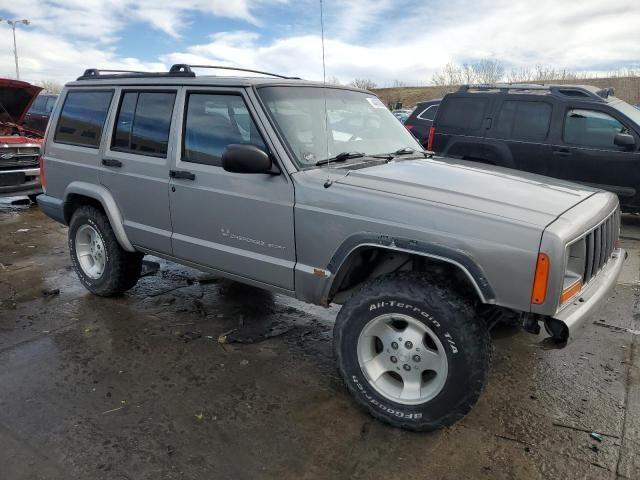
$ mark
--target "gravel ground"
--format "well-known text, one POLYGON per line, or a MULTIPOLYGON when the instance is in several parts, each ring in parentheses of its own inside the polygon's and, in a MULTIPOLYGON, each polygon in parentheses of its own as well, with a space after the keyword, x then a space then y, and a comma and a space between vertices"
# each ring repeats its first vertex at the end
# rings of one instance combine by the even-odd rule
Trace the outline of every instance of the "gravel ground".
POLYGON ((462 422, 446 430, 424 434, 403 432, 373 420, 354 405, 336 375, 331 350, 331 326, 337 310, 310 306, 285 297, 214 278, 159 260, 159 270, 146 275, 128 295, 113 299, 96 298, 83 289, 71 268, 66 243, 66 228, 47 219, 37 208, 1 202, 0 209, 0 479, 347 479, 357 478, 450 479, 640 479, 640 216, 625 216, 622 244, 630 253, 614 295, 574 342, 562 350, 547 350, 543 339, 505 326, 492 331, 495 348, 489 383, 477 406, 462 422), (601 442, 590 437, 591 431, 601 434, 601 442))

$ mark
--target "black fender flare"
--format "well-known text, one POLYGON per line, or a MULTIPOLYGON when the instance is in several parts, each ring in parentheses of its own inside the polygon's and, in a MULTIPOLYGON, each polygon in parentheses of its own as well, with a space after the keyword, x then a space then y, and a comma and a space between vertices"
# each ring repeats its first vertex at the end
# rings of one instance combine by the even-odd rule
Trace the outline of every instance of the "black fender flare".
MULTIPOLYGON (((369 233, 358 233, 347 238, 336 251, 327 266, 327 270, 331 272, 334 281, 347 258, 357 249, 363 247, 375 247, 423 256, 451 264, 459 268, 467 277, 473 285, 479 297, 483 303, 491 304, 495 303, 495 294, 482 269, 467 252, 440 244, 392 236, 369 233)), ((333 282, 331 280, 325 290, 326 295, 330 293, 333 282)))

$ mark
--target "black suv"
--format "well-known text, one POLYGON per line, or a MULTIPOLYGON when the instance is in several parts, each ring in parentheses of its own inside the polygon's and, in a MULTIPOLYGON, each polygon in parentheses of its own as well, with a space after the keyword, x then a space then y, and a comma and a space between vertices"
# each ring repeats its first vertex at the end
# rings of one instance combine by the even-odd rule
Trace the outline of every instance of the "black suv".
POLYGON ((405 127, 415 136, 422 145, 426 147, 428 142, 428 136, 438 109, 438 107, 442 99, 439 98, 431 100, 417 103, 415 108, 404 123, 405 127))
POLYGON ((499 84, 495 85, 463 85, 457 92, 446 95, 441 103, 429 136, 428 149, 450 156, 508 167, 573 181, 608 190, 617 194, 624 211, 640 212, 640 110, 615 97, 612 89, 600 89, 590 86, 562 85, 523 85, 499 84))

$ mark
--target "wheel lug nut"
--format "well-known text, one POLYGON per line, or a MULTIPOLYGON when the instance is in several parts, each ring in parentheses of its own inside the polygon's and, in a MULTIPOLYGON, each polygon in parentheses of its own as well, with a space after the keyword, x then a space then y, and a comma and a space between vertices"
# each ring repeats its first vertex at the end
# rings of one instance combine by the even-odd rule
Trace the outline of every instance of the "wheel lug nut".
POLYGON ((397 363, 397 357, 393 356, 392 357, 391 355, 390 360, 392 363, 397 363))
POLYGON ((405 364, 404 363, 403 368, 405 371, 409 371, 411 370, 411 366, 407 364, 405 364))
POLYGON ((398 343, 396 342, 392 342, 391 345, 392 348, 394 349, 398 349, 398 343))
POLYGON ((414 362, 420 362, 421 359, 419 355, 414 355, 413 358, 414 362))
POLYGON ((407 349, 411 349, 413 346, 412 342, 408 341, 405 342, 405 346, 407 349))

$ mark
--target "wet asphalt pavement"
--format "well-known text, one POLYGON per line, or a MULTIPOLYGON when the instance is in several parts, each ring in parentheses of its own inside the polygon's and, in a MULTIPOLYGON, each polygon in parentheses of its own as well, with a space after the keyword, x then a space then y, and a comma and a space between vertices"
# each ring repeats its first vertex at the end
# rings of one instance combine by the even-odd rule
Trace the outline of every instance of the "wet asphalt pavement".
POLYGON ((598 479, 640 479, 640 216, 625 217, 622 243, 630 255, 614 295, 573 344, 562 350, 547 350, 542 339, 509 327, 494 328, 494 357, 489 382, 477 406, 461 423, 440 432, 416 434, 394 429, 372 419, 355 406, 334 371, 330 331, 337 309, 314 307, 284 297, 209 276, 159 260, 159 270, 141 279, 137 286, 122 298, 104 299, 86 293, 72 270, 66 244, 66 228, 47 219, 37 207, 15 206, 0 199, 0 480, 45 479, 379 479, 598 479), (591 432, 598 432, 602 441, 590 437, 591 432))

